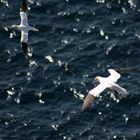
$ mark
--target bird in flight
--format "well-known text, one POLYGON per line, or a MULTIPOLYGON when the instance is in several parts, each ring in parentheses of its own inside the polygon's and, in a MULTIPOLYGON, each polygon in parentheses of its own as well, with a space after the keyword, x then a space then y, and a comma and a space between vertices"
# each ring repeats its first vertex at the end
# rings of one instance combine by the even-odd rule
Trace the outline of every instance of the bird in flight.
POLYGON ((112 69, 108 69, 108 72, 111 74, 107 77, 103 77, 99 76, 95 77, 95 82, 99 82, 99 85, 94 88, 95 89, 90 90, 84 101, 82 108, 82 112, 84 110, 91 104, 95 97, 99 97, 100 94, 107 88, 114 90, 114 91, 123 96, 127 95, 129 93, 126 91, 127 90, 121 87, 116 83, 121 76, 119 73, 112 69))
POLYGON ((20 8, 20 18, 21 20, 20 25, 12 25, 11 28, 14 28, 21 31, 21 41, 20 39, 22 49, 24 54, 29 58, 30 57, 28 45, 28 32, 31 31, 39 31, 39 30, 33 27, 29 26, 28 22, 27 11, 28 7, 27 6, 26 0, 22 0, 22 4, 20 8))

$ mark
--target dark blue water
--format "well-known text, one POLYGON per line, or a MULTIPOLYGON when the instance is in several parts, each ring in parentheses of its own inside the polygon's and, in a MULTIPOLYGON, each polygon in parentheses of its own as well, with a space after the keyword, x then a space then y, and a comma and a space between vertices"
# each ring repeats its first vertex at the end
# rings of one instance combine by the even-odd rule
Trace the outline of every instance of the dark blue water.
POLYGON ((140 140, 140 81, 140 17, 140 2, 137 0, 28 0, 29 9, 28 14, 30 24, 40 30, 40 32, 30 32, 29 37, 29 46, 33 52, 32 61, 28 61, 23 54, 20 45, 20 32, 9 29, 11 25, 20 23, 19 12, 21 1, 17 0, 1 0, 0 3, 0 139, 3 140, 114 140, 140 140), (87 95, 88 91, 93 87, 93 80, 96 75, 108 76, 107 68, 120 68, 131 67, 135 69, 123 73, 121 78, 118 82, 121 86, 125 87, 129 93, 127 97, 122 99, 118 102, 114 101, 109 95, 113 92, 107 90, 103 92, 102 97, 95 100, 91 106, 85 112, 80 112, 83 102, 81 98, 87 95))

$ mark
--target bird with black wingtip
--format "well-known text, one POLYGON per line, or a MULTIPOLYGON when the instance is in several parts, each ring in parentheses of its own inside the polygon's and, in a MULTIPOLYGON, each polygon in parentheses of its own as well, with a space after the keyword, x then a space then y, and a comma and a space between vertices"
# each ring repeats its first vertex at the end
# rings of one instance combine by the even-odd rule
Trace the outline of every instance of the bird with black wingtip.
POLYGON ((89 92, 85 99, 82 107, 82 111, 84 110, 91 104, 95 97, 99 97, 100 94, 107 88, 112 89, 116 93, 121 96, 122 96, 122 97, 127 95, 129 93, 126 91, 127 90, 123 88, 116 83, 121 76, 118 72, 113 69, 108 69, 108 72, 111 74, 107 77, 103 77, 99 76, 95 77, 95 82, 97 82, 100 84, 91 90, 89 92))
POLYGON ((21 38, 20 42, 21 40, 21 45, 23 52, 27 58, 30 58, 31 56, 29 52, 28 43, 28 32, 31 31, 39 31, 39 30, 33 27, 29 26, 28 21, 27 12, 28 8, 27 5, 26 0, 23 0, 22 3, 22 4, 20 8, 20 18, 21 20, 20 25, 12 25, 11 28, 14 28, 21 31, 21 38))

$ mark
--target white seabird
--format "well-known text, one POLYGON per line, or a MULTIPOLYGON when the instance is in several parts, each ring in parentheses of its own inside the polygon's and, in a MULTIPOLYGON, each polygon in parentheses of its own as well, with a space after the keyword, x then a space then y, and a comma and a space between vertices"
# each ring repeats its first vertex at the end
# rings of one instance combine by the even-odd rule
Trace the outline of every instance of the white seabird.
POLYGON ((27 8, 26 0, 23 0, 22 3, 20 10, 20 15, 21 21, 20 25, 12 25, 11 28, 15 28, 21 31, 21 41, 20 39, 22 48, 24 54, 29 57, 28 52, 28 32, 31 31, 39 31, 39 30, 33 27, 29 26, 28 21, 27 12, 28 6, 27 8))
POLYGON ((89 91, 89 92, 85 99, 83 104, 82 111, 84 110, 91 104, 95 97, 99 97, 100 93, 104 91, 107 88, 113 89, 114 91, 123 96, 127 95, 128 94, 126 90, 127 89, 125 89, 121 87, 117 84, 116 85, 117 80, 122 76, 119 73, 112 69, 107 70, 109 71, 110 75, 107 77, 106 78, 102 77, 99 76, 95 77, 95 82, 99 82, 100 84, 93 89, 89 91))

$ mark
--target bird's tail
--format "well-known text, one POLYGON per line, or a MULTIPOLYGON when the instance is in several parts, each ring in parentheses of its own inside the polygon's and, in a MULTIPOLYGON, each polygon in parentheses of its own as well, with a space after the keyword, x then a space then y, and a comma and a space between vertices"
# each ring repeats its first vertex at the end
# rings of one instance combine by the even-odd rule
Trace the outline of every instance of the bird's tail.
POLYGON ((30 51, 28 46, 26 42, 21 42, 21 44, 23 52, 27 59, 29 59, 33 56, 32 55, 31 51, 30 51))
POLYGON ((39 31, 39 30, 35 28, 30 26, 29 29, 29 31, 39 31))

